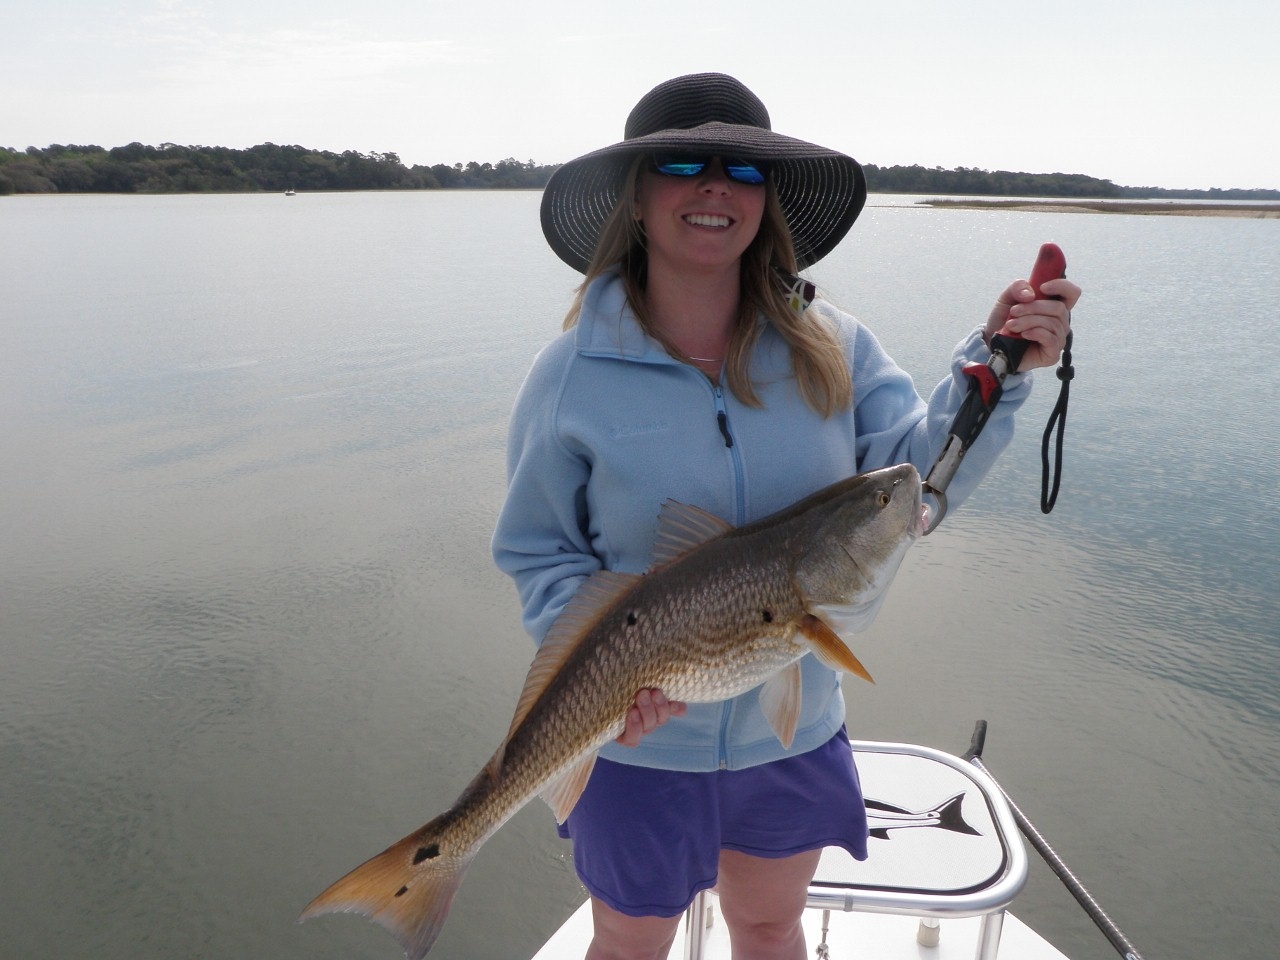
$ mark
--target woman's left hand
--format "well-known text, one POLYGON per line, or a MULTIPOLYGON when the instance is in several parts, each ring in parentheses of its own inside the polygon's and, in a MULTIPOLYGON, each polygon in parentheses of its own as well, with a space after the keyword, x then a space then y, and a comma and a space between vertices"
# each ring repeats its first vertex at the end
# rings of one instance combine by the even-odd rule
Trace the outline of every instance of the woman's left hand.
POLYGON ((647 688, 639 690, 628 713, 624 732, 617 738, 617 742, 625 746, 633 747, 638 746, 643 736, 652 732, 667 722, 670 718, 683 716, 686 712, 686 704, 679 701, 668 701, 661 690, 654 688, 647 688))
POLYGON ((1043 296, 1061 296, 1062 300, 1036 299, 1034 290, 1026 279, 1015 281, 1000 294, 989 316, 984 331, 984 338, 989 344, 992 336, 999 332, 1019 334, 1027 343, 1027 347, 1017 371, 1021 372, 1055 365, 1065 346, 1070 326, 1070 313, 1082 293, 1080 287, 1063 278, 1046 281, 1041 287, 1043 296))

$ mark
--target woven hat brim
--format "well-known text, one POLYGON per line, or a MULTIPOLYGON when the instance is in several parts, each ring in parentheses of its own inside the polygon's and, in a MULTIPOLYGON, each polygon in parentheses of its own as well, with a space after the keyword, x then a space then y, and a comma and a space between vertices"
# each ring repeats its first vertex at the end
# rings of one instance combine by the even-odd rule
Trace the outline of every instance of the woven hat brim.
POLYGON ((632 159, 638 154, 675 150, 766 161, 792 235, 799 267, 803 270, 831 252, 848 231, 866 203, 866 182, 860 164, 845 154, 757 127, 711 122, 692 128, 663 130, 598 149, 561 166, 546 184, 541 206, 543 233, 556 254, 577 272, 585 272, 594 253, 600 231, 618 201, 621 182, 632 159))

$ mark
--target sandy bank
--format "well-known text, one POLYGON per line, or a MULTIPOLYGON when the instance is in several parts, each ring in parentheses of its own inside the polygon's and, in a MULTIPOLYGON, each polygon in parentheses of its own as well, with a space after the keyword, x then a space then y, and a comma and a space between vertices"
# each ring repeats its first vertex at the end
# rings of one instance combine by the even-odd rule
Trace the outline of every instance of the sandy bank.
POLYGON ((1216 203, 1147 201, 1067 200, 1030 201, 1021 199, 1009 200, 936 199, 919 201, 921 204, 939 208, 966 209, 994 209, 1033 212, 1076 213, 1100 213, 1146 215, 1207 216, 1254 218, 1280 218, 1280 204, 1216 203))

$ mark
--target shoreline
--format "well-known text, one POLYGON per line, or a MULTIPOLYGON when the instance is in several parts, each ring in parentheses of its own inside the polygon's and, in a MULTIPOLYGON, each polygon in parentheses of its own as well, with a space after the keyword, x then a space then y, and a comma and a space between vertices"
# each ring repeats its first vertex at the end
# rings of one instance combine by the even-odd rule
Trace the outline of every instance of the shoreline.
POLYGON ((933 199, 917 201, 922 205, 940 209, 977 209, 1051 213, 1092 213, 1179 216, 1205 216, 1272 219, 1280 218, 1280 204, 1246 203, 1224 203, 1180 201, 1073 200, 1059 199, 1040 201, 1020 199, 933 199))

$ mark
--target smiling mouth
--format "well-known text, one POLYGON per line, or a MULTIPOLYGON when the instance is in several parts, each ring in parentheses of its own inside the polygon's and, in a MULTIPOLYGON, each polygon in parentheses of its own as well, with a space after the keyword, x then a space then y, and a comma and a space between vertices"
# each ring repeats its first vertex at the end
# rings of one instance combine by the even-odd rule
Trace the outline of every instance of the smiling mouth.
POLYGON ((695 226, 718 228, 726 228, 730 226, 733 221, 727 216, 723 215, 703 214, 696 213, 684 216, 683 219, 688 223, 695 226))

